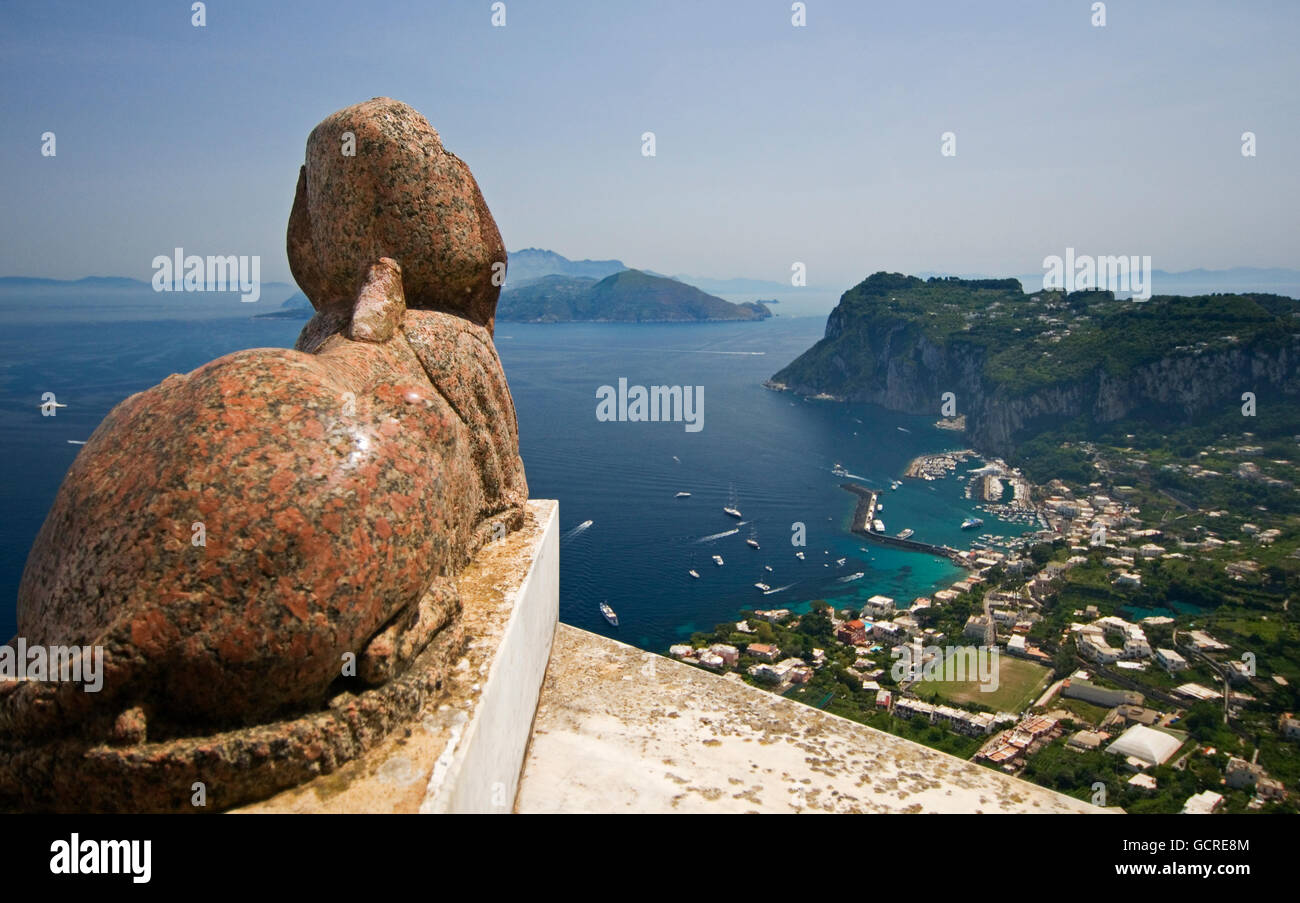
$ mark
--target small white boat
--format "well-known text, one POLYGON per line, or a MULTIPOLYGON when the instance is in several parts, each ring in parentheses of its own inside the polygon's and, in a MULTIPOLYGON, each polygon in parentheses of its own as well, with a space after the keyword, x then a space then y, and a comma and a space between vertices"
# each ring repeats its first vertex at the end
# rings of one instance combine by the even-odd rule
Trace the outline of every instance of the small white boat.
POLYGON ((741 520, 743 517, 742 513, 737 509, 733 507, 728 506, 723 508, 724 512, 730 516, 741 520))
POLYGON ((914 530, 910 528, 906 528, 897 534, 897 538, 902 539, 908 539, 914 534, 914 530))
POLYGON ((687 572, 691 577, 696 579, 700 579, 700 575, 695 569, 691 569, 687 572))
POLYGON ((803 560, 805 559, 805 555, 803 551, 799 551, 794 554, 798 559, 803 560))
POLYGON ((723 558, 719 555, 714 554, 712 557, 713 562, 718 566, 723 566, 724 562, 723 558))
POLYGON ((675 498, 687 498, 691 496, 691 492, 680 491, 675 494, 675 498))
POLYGON ((773 572, 773 568, 770 566, 765 565, 765 570, 769 572, 773 572))
POLYGON ((837 567, 843 567, 846 563, 847 558, 839 558, 836 562, 837 567))
POLYGON ((599 609, 604 618, 613 626, 619 626, 619 620, 617 615, 606 601, 599 604, 599 609))
POLYGON ((865 572, 857 572, 837 579, 839 582, 844 583, 852 582, 865 576, 865 572))
POLYGON ((770 585, 763 582, 758 582, 753 585, 762 592, 766 593, 771 589, 770 585))

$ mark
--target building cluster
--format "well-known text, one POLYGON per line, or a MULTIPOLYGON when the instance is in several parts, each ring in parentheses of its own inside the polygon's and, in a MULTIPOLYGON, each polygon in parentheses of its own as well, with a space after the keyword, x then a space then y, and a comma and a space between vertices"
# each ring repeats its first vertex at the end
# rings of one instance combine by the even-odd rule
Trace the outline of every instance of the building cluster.
MULTIPOLYGON (((781 658, 781 649, 775 644, 755 642, 744 645, 744 653, 758 661, 747 669, 747 674, 783 689, 810 681, 815 669, 825 663, 825 650, 813 649, 811 665, 803 659, 795 657, 781 658)), ((737 668, 740 662, 741 648, 731 644, 715 643, 706 647, 693 647, 687 644, 679 644, 669 647, 669 654, 677 660, 716 671, 724 671, 737 668)), ((776 622, 791 614, 785 609, 771 612, 755 612, 756 616, 771 615, 776 622)), ((742 624, 748 626, 746 622, 739 622, 737 628, 742 624)))
POLYGON ((899 697, 893 700, 891 713, 896 717, 908 719, 919 718, 929 723, 943 725, 954 731, 971 736, 981 736, 990 734, 998 724, 1016 721, 1016 716, 1003 713, 973 712, 943 704, 934 704, 918 699, 906 697, 899 697))
POLYGON ((1022 767, 1027 759, 1061 734, 1059 722, 1056 718, 1039 715, 1032 715, 1024 718, 1012 727, 1001 732, 983 747, 976 755, 976 759, 984 759, 1010 773, 1022 767))
POLYGON ((1070 629, 1074 635, 1079 654, 1086 659, 1102 664, 1108 664, 1122 661, 1140 661, 1154 658, 1154 652, 1141 626, 1115 616, 1104 616, 1085 624, 1073 623, 1070 629))

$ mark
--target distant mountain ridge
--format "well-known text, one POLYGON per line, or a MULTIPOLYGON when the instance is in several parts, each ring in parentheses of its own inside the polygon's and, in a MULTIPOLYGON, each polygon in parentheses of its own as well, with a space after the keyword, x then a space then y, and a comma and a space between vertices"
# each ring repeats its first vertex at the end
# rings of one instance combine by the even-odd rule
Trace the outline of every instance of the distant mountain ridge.
POLYGON ((713 296, 685 283, 633 269, 627 269, 600 279, 551 274, 502 291, 497 311, 499 321, 546 322, 596 321, 619 322, 692 322, 760 320, 769 318, 771 313, 765 306, 753 302, 735 304, 713 296))
POLYGON ((73 286, 111 288, 151 288, 151 283, 127 277, 111 276, 89 276, 74 280, 65 280, 37 277, 13 276, 0 277, 0 287, 25 287, 48 286, 55 287, 62 286, 69 287, 73 286))
MULTIPOLYGON (((518 287, 527 282, 553 275, 592 278, 598 280, 632 268, 620 260, 572 260, 556 252, 544 249, 527 248, 509 253, 506 283, 507 288, 518 287)), ((641 273, 681 282, 712 294, 747 294, 777 292, 790 289, 789 285, 777 281, 743 278, 719 279, 681 274, 668 274, 641 267, 641 273)))
POLYGON ((505 286, 512 288, 543 277, 554 275, 600 279, 630 269, 621 260, 572 260, 550 250, 534 248, 526 248, 509 253, 505 286))

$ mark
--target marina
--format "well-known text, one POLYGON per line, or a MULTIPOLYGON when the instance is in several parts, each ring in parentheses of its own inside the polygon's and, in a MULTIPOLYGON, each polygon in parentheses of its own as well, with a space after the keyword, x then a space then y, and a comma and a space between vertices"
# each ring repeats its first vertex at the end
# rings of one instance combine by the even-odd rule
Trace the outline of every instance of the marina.
POLYGON ((908 465, 904 473, 905 477, 932 481, 942 479, 956 469, 958 465, 976 454, 971 448, 962 450, 922 455, 913 459, 908 465))
POLYGON ((852 532, 878 544, 928 553, 946 558, 965 568, 973 567, 970 560, 959 551, 947 546, 939 546, 915 540, 891 536, 883 532, 883 523, 874 517, 877 509, 877 491, 853 483, 842 483, 840 488, 859 496, 852 523, 852 532))

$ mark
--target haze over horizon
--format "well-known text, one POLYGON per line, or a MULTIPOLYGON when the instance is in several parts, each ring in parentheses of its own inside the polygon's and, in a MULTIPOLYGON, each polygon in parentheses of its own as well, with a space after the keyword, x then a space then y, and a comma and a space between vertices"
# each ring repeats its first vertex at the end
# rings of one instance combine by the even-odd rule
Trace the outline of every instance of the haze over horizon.
POLYGON ((613 258, 662 273, 788 282, 793 261, 807 264, 809 286, 842 291, 875 270, 1013 275, 1037 272, 1051 253, 1149 255, 1159 271, 1296 266, 1298 101, 1300 10, 1282 3, 1226 8, 1210 3, 1107 3, 1107 26, 1092 27, 1090 3, 934 4, 879 10, 825 0, 807 2, 807 27, 792 27, 789 2, 637 5, 507 2, 507 26, 493 27, 489 2, 429 10, 419 3, 390 3, 362 16, 340 2, 230 3, 208 3, 206 27, 191 26, 189 4, 11 5, 0 10, 0 70, 15 89, 4 96, 3 188, 15 212, 0 228, 0 274, 72 279, 94 274, 150 278, 152 258, 182 246, 187 253, 261 255, 263 280, 290 282, 283 235, 306 132, 327 113, 372 96, 390 95, 419 109, 475 173, 509 248, 545 247, 575 259, 613 258), (1257 135, 1258 156, 1241 155, 1244 131, 1257 135), (956 156, 941 155, 941 134, 956 133, 956 156), (42 134, 56 134, 57 156, 42 156, 42 134), (656 133, 656 156, 641 155, 645 131, 656 133), (294 22, 296 41, 282 42, 284 22, 294 22))

